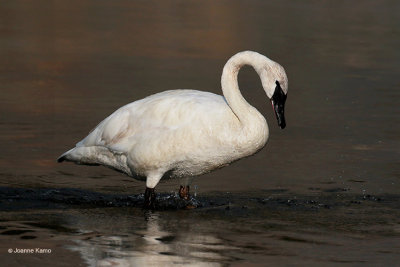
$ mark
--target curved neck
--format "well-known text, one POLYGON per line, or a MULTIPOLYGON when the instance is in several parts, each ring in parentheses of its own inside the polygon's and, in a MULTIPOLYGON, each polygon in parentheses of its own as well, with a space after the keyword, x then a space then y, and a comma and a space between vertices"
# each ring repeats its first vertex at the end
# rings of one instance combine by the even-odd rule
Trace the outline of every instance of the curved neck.
POLYGON ((270 60, 264 56, 258 53, 250 51, 245 51, 237 54, 230 58, 227 62, 224 67, 221 79, 221 83, 223 94, 228 104, 238 119, 243 123, 245 122, 252 113, 255 108, 250 105, 243 97, 239 89, 238 82, 238 74, 240 69, 245 65, 249 65, 253 67, 259 75, 264 86, 264 79, 263 78, 265 70, 264 68, 266 64, 270 65, 270 60))

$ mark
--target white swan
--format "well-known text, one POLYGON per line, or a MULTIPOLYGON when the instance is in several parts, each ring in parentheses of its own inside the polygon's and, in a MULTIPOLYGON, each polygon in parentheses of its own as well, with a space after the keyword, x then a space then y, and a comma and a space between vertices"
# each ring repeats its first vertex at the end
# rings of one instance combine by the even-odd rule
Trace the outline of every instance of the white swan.
MULTIPOLYGON (((288 81, 284 68, 277 63, 258 53, 250 51, 243 51, 230 58, 224 67, 221 80, 223 96, 207 92, 192 90, 171 90, 155 94, 121 107, 105 119, 72 149, 58 157, 58 162, 67 161, 91 165, 103 165, 124 173, 137 179, 146 180, 145 207, 154 207, 155 197, 154 189, 163 176, 176 177, 188 177, 200 175, 222 167, 241 158, 254 154, 266 144, 269 134, 268 126, 264 117, 244 99, 238 88, 237 75, 242 65, 251 65, 260 76, 263 88, 271 101, 280 127, 285 128, 284 106, 288 89, 288 81)), ((185 185, 180 190, 181 197, 187 198, 189 186, 185 185)))

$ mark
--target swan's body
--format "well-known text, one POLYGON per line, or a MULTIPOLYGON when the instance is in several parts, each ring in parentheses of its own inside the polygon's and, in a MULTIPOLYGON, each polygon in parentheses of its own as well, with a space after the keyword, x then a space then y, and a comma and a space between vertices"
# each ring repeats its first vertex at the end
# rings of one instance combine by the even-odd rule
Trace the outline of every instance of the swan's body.
POLYGON ((269 98, 273 97, 275 90, 275 83, 279 81, 286 99, 287 87, 287 80, 285 72, 280 65, 257 53, 248 51, 236 54, 225 65, 221 81, 224 96, 206 92, 193 90, 171 90, 152 95, 124 106, 120 108, 104 120, 85 138, 72 149, 62 155, 58 161, 68 160, 82 164, 100 164, 117 170, 139 179, 146 179, 146 188, 154 188, 163 176, 178 177, 196 176, 226 165, 241 158, 254 154, 266 144, 269 134, 268 126, 264 117, 253 107, 246 102, 240 93, 237 83, 237 75, 240 67, 246 64, 252 65, 259 74, 264 88, 269 98))
MULTIPOLYGON (((119 170, 131 176, 147 177, 152 173, 156 173, 158 178, 168 171, 171 176, 177 177, 199 175, 250 154, 264 146, 268 136, 268 129, 264 118, 258 113, 254 119, 256 123, 249 129, 244 129, 225 101, 223 97, 215 94, 192 90, 170 90, 150 96, 122 107, 100 123, 97 127, 70 152, 68 152, 72 159, 89 164, 102 164, 119 170)), ((147 180, 148 186, 154 187, 157 181, 147 180)))

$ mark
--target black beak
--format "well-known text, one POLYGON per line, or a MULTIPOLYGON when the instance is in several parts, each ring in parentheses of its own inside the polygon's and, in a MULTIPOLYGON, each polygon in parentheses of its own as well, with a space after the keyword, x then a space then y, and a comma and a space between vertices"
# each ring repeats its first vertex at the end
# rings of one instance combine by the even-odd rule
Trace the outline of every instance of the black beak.
POLYGON ((285 94, 280 86, 279 82, 277 80, 276 82, 276 86, 275 91, 271 99, 271 102, 280 128, 283 129, 287 126, 286 125, 284 114, 284 109, 287 96, 285 94))

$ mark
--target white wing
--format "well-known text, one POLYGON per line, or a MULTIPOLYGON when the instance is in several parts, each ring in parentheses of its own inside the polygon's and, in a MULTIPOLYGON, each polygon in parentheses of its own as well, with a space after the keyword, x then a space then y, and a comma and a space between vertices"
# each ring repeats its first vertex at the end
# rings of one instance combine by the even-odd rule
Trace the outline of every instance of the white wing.
MULTIPOLYGON (((215 132, 216 124, 229 123, 228 117, 232 119, 233 114, 222 96, 206 92, 191 90, 172 90, 153 95, 129 104, 120 108, 104 120, 85 138, 77 144, 78 147, 83 146, 104 146, 115 152, 126 153, 132 149, 137 143, 142 142, 143 145, 151 146, 155 141, 159 145, 168 138, 172 138, 172 134, 176 135, 179 132, 186 136, 191 135, 192 139, 205 131, 211 131, 215 132)), ((174 136, 175 139, 180 137, 174 136)))

